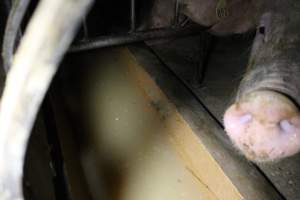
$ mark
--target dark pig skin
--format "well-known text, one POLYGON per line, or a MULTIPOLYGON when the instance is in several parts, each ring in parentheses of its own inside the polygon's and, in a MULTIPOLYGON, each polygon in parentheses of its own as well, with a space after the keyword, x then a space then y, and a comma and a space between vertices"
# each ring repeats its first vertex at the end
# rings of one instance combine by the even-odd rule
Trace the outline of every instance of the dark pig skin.
MULTIPOLYGON (((184 15, 194 22, 203 26, 210 27, 209 33, 210 32, 216 35, 226 35, 236 33, 243 33, 255 28, 257 25, 261 11, 261 5, 260 1, 254 0, 181 0, 179 4, 180 10, 180 14, 184 15), (226 16, 218 15, 218 10, 226 10, 226 16), (221 8, 222 3, 226 5, 221 8)), ((175 7, 175 0, 155 0, 147 23, 146 27, 155 29, 156 28, 170 27, 174 23, 175 7)))

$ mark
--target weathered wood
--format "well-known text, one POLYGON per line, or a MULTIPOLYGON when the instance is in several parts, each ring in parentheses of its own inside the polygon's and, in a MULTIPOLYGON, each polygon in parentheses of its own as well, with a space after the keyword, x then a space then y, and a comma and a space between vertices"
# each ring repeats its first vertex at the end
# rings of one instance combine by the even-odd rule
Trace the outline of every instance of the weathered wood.
POLYGON ((2 99, 0 110, 0 164, 0 199, 23 199, 22 194, 22 173, 26 146, 35 117, 45 93, 64 53, 66 51, 74 36, 79 23, 87 11, 92 0, 43 0, 40 3, 32 19, 29 24, 23 39, 13 61, 12 68, 8 75, 2 99))

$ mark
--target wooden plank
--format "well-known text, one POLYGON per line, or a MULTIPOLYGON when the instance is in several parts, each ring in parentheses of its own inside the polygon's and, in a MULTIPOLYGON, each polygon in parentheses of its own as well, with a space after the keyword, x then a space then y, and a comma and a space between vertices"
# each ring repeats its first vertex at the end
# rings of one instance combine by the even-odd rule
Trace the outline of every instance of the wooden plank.
MULTIPOLYGON (((164 127, 165 125, 168 136, 173 143, 177 151, 180 155, 184 164, 189 171, 202 183, 211 191, 213 192, 218 199, 244 199, 224 173, 209 151, 207 151, 207 147, 203 144, 192 130, 189 125, 178 112, 176 108, 168 99, 146 72, 141 67, 130 53, 125 50, 121 53, 123 62, 129 69, 129 74, 131 74, 132 78, 140 87, 144 92, 146 97, 153 107, 161 116, 164 127)), ((202 134, 207 134, 206 131, 207 125, 202 125, 198 132, 202 132, 202 134)), ((159 76, 155 76, 156 80, 159 76)), ((170 80, 165 79, 166 82, 170 80)))

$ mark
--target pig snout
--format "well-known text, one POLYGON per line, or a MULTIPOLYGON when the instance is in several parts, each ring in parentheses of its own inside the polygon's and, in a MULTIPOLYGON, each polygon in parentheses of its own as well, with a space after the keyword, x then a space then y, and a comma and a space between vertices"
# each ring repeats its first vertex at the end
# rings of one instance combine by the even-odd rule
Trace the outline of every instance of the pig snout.
POLYGON ((275 91, 262 90, 260 91, 253 91, 242 97, 235 103, 228 108, 224 116, 224 123, 226 132, 236 147, 249 159, 256 162, 276 161, 276 160, 293 155, 300 151, 300 114, 294 103, 285 96, 275 91))
POLYGON ((283 158, 288 157, 300 152, 300 113, 298 108, 300 105, 300 42, 299 32, 297 28, 300 24, 299 9, 291 4, 285 4, 281 1, 276 1, 277 3, 267 9, 262 13, 253 44, 246 72, 238 88, 237 95, 235 103, 228 108, 224 115, 224 123, 225 129, 229 137, 236 148, 250 160, 257 162, 277 161, 283 158))

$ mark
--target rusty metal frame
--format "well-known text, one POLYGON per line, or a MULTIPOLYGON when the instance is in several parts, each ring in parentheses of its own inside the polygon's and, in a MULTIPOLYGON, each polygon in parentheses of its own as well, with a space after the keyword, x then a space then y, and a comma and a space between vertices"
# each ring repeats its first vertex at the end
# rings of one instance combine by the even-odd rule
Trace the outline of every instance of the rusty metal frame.
MULTIPOLYGON (((179 24, 180 4, 180 0, 174 0, 174 17, 170 26, 165 28, 137 31, 136 16, 136 0, 130 0, 130 23, 129 32, 124 34, 117 34, 102 36, 95 38, 90 38, 77 42, 70 48, 69 52, 76 52, 94 49, 112 46, 128 44, 138 42, 150 40, 166 38, 173 37, 180 37, 198 33, 206 30, 210 28, 196 28, 194 27, 185 29, 184 27, 186 23, 186 19, 183 24, 179 24)), ((87 29, 86 27, 83 29, 87 29)))
POLYGON ((145 31, 131 32, 124 34, 119 34, 107 36, 101 36, 96 38, 80 41, 74 44, 70 47, 69 52, 76 52, 95 49, 100 48, 127 44, 144 41, 157 39, 170 38, 181 37, 189 35, 198 34, 206 30, 206 28, 192 27, 190 28, 166 28, 156 29, 145 31))

